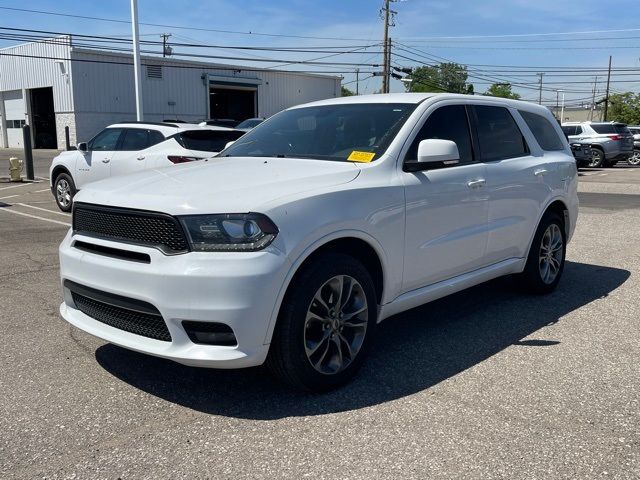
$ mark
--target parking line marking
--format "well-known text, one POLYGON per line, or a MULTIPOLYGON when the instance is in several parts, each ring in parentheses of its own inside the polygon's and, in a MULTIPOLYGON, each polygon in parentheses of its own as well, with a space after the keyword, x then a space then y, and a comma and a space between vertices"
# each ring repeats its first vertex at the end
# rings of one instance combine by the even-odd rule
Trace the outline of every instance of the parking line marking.
POLYGON ((70 227, 71 225, 70 223, 53 220, 42 217, 21 212, 20 212, 6 208, 0 208, 0 211, 7 212, 36 219, 42 220, 45 221, 70 227))
POLYGON ((3 197, 0 197, 0 200, 11 198, 18 196, 20 195, 16 194, 15 195, 11 195, 3 197))
POLYGON ((22 203, 16 203, 16 205, 18 205, 30 208, 47 212, 66 216, 70 216, 70 214, 58 211, 56 211, 35 206, 22 203))
POLYGON ((0 190, 4 190, 9 189, 21 187, 30 185, 33 183, 22 183, 18 185, 16 185, 5 187, 0 188, 0 190))
POLYGON ((33 192, 35 193, 39 193, 51 191, 50 190, 49 188, 46 189, 44 189, 33 192))

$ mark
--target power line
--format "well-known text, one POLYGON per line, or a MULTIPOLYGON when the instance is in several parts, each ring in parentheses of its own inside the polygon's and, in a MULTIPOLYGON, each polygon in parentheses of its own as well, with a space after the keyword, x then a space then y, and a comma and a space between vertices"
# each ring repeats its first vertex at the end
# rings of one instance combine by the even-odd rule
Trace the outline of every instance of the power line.
MULTIPOLYGON (((241 31, 201 28, 190 26, 161 24, 144 22, 139 22, 140 25, 151 26, 166 29, 177 29, 207 32, 269 37, 325 40, 346 41, 367 41, 366 39, 337 37, 328 37, 297 35, 277 34, 247 31, 241 31)), ((74 18, 124 24, 130 24, 131 22, 127 20, 73 14, 31 9, 26 9, 10 7, 0 7, 3 10, 40 14, 63 17, 74 18)))
MULTIPOLYGON (((59 57, 7 53, 0 50, 0 57, 10 57, 69 61, 74 62, 129 66, 133 66, 133 62, 127 62, 100 60, 59 57)), ((165 68, 203 70, 232 70, 240 72, 265 72, 264 68, 241 67, 237 66, 220 64, 216 65, 212 64, 192 65, 173 65, 164 63, 161 67, 165 68)), ((276 73, 299 74, 349 74, 354 72, 351 70, 329 71, 321 71, 313 70, 309 71, 289 70, 270 70, 276 73)), ((152 65, 159 65, 151 59, 146 59, 151 61, 142 64, 143 66, 152 65)), ((374 72, 361 72, 362 73, 376 73, 374 72)))

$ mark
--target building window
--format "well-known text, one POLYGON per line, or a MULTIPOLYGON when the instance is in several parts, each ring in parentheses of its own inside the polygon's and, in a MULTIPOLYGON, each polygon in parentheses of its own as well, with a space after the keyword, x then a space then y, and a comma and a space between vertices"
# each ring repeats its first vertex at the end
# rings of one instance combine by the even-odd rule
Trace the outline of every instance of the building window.
POLYGON ((25 126, 25 120, 7 120, 7 128, 21 128, 25 126))

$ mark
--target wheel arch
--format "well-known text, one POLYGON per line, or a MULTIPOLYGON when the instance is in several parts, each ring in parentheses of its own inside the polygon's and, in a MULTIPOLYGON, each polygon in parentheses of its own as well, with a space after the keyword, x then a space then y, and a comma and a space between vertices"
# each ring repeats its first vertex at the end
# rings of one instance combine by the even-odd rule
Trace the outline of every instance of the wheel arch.
POLYGON ((363 232, 355 231, 344 231, 322 238, 305 249, 292 264, 278 295, 270 320, 264 343, 269 345, 284 300, 290 287, 304 267, 320 255, 330 252, 344 253, 353 257, 360 261, 370 274, 375 288, 378 305, 382 305, 385 285, 385 257, 382 247, 372 238, 363 232))
POLYGON ((570 234, 571 222, 569 209, 564 199, 560 197, 555 197, 549 201, 536 222, 536 227, 532 233, 527 250, 527 257, 528 257, 533 241, 533 240, 542 220, 547 213, 548 212, 553 212, 558 214, 563 221, 564 230, 566 238, 569 238, 570 234))
POLYGON ((51 183, 52 187, 54 185, 57 178, 60 174, 64 173, 70 176, 73 181, 73 177, 67 167, 63 165, 58 165, 53 168, 51 175, 51 183))

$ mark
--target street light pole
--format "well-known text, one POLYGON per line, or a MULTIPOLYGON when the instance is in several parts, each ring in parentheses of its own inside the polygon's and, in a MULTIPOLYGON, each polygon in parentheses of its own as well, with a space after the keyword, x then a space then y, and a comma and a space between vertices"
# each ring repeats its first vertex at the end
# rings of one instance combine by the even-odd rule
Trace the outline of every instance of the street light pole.
POLYGON ((565 93, 566 92, 562 91, 562 105, 561 110, 560 123, 562 123, 564 118, 565 99, 565 93))
POLYGON ((141 85, 141 64, 140 60, 139 37, 137 0, 131 0, 132 33, 133 39, 134 74, 136 106, 136 117, 138 121, 143 121, 143 107, 141 85))

